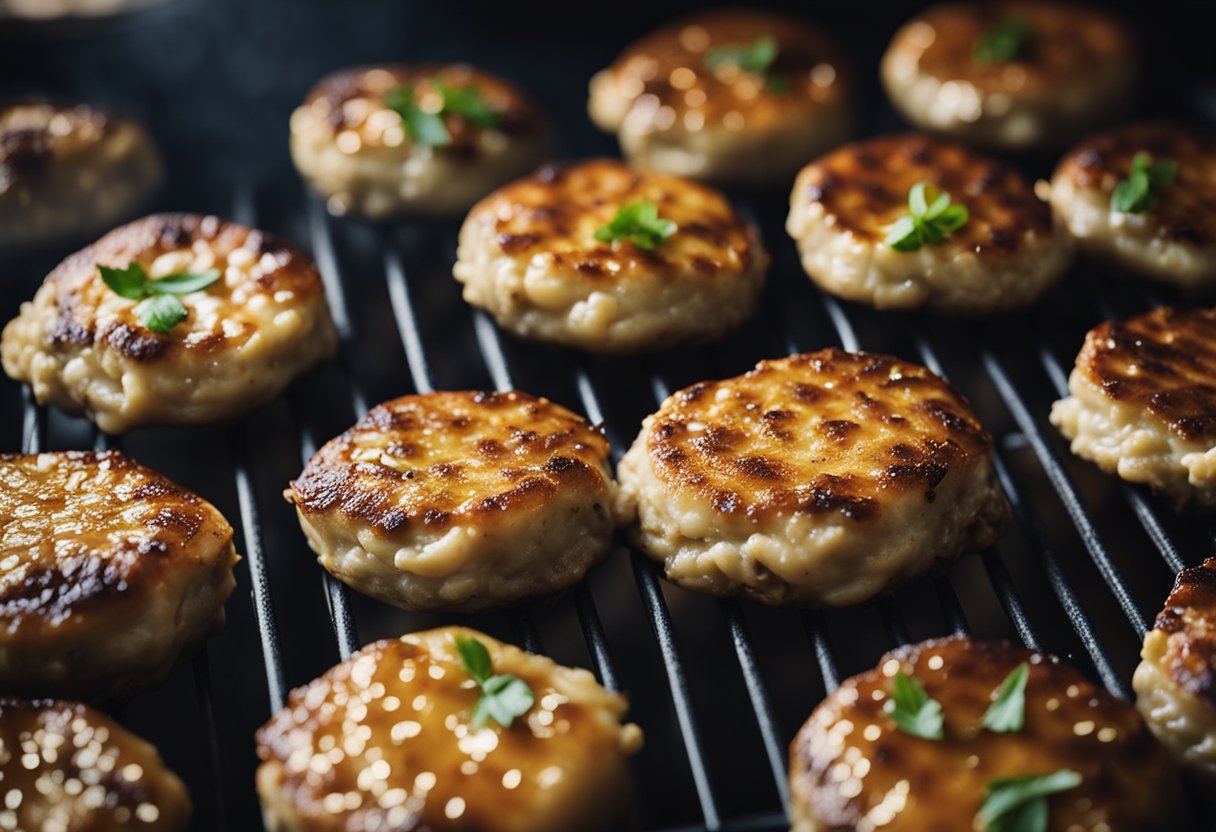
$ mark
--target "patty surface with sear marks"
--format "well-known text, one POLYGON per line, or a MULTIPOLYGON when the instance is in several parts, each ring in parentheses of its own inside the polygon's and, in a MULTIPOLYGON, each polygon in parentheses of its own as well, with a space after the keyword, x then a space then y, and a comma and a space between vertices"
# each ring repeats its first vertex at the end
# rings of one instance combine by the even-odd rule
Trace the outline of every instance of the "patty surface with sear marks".
POLYGON ((704 185, 659 172, 638 170, 616 160, 599 159, 565 166, 549 166, 490 195, 472 210, 461 231, 455 277, 465 285, 464 299, 491 312, 504 327, 522 335, 603 352, 628 352, 705 339, 740 323, 754 310, 769 260, 755 229, 741 220, 721 193, 704 185), (614 243, 595 240, 596 230, 611 223, 619 210, 640 200, 655 203, 660 218, 675 223, 675 232, 649 250, 625 240, 614 243))
POLYGON ((48 832, 55 830, 178 832, 187 828, 192 810, 188 792, 179 778, 165 767, 155 748, 100 711, 78 702, 45 699, 30 701, 0 697, 0 783, 6 798, 0 809, 0 828, 48 832))
POLYGON ((671 395, 647 422, 620 467, 622 520, 640 516, 633 530, 643 549, 666 563, 669 579, 722 594, 747 594, 772 603, 808 603, 837 606, 859 603, 966 551, 990 545, 1003 530, 1008 510, 991 473, 991 439, 959 395, 924 367, 885 356, 829 349, 760 363, 750 373, 729 380, 697 384, 671 395))
POLYGON ((112 697, 148 687, 164 678, 182 655, 224 622, 223 604, 234 585, 232 569, 236 561, 232 528, 214 507, 196 495, 116 452, 72 452, 0 456, 0 691, 28 695, 70 695, 94 698, 112 697))
POLYGON ((5 329, 1 349, 5 371, 12 378, 30 383, 38 401, 84 413, 112 434, 148 424, 191 424, 220 420, 272 399, 297 375, 331 354, 337 342, 319 274, 308 259, 274 236, 214 217, 188 214, 159 214, 125 225, 64 260, 47 278, 35 297, 5 329), (165 333, 154 332, 143 324, 135 310, 137 302, 119 295, 106 285, 97 266, 123 269, 136 262, 153 280, 184 272, 221 271, 220 279, 204 290, 180 296, 189 316, 165 333))
POLYGON ((573 413, 548 401, 517 392, 441 392, 398 398, 374 408, 361 422, 320 449, 286 493, 323 565, 341 579, 373 595, 408 608, 447 609, 483 608, 561 588, 578 580, 590 565, 607 554, 612 532, 610 504, 614 487, 606 464, 609 448, 602 434, 573 413))
POLYGON ((270 830, 392 829, 397 830, 497 830, 501 832, 564 832, 568 830, 616 830, 628 827, 630 796, 628 758, 642 746, 642 732, 633 724, 621 724, 628 704, 623 696, 604 690, 587 670, 567 668, 464 627, 447 627, 372 643, 307 685, 292 692, 288 702, 258 733, 258 788, 270 830), (531 709, 504 728, 492 721, 477 729, 469 721, 479 694, 457 652, 457 636, 477 639, 488 649, 494 674, 512 674, 529 686, 535 700, 531 709))
POLYGON ((1083 777, 1079 786, 1048 798, 1048 832, 1076 829, 1172 830, 1180 828, 1181 794, 1176 769, 1135 710, 1055 658, 1000 642, 984 642, 960 636, 904 646, 885 655, 876 668, 848 679, 817 707, 790 746, 790 784, 794 832, 883 828, 895 832, 931 830, 970 832, 991 780, 1072 770, 1083 777), (941 707, 944 737, 935 741, 903 732, 885 709, 897 671, 915 678, 941 707), (1003 680, 1023 662, 1028 666, 1022 730, 999 733, 981 728, 984 715, 1003 680))

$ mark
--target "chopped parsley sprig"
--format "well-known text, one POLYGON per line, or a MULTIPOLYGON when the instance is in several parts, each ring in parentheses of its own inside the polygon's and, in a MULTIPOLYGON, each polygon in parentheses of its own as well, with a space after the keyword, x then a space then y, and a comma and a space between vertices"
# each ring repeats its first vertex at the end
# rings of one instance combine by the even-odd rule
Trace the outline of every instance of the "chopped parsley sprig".
POLYGON ((137 262, 132 261, 122 268, 98 265, 99 272, 106 285, 116 294, 127 299, 139 301, 133 310, 145 327, 156 333, 166 333, 188 316, 187 311, 178 296, 204 290, 220 279, 222 273, 216 269, 209 269, 198 273, 184 272, 176 273, 160 279, 151 279, 144 268, 137 262))
POLYGON ((1023 55, 1028 45, 1033 32, 1030 22, 1024 18, 1015 18, 999 21, 988 28, 975 43, 973 49, 973 58, 980 63, 1002 63, 1010 61, 1023 55))
POLYGON ((1018 732, 1024 727, 1025 690, 1029 674, 1029 666, 1024 661, 1008 675, 997 690, 995 698, 984 715, 982 724, 984 728, 997 733, 1018 732))
POLYGON ((1067 768, 1052 773, 1040 775, 1029 775, 991 780, 985 787, 985 799, 977 816, 977 828, 989 832, 1046 832, 1048 821, 1048 796, 1070 790, 1083 782, 1080 774, 1067 768))
POLYGON ((939 740, 943 738, 943 719, 941 704, 930 697, 919 680, 900 671, 891 679, 890 696, 885 706, 886 712, 904 733, 924 739, 939 740))
POLYGON ((453 137, 442 119, 445 114, 459 115, 474 125, 484 128, 494 128, 502 125, 503 115, 486 104, 480 89, 472 83, 457 87, 447 85, 437 79, 430 79, 429 84, 440 96, 441 106, 437 112, 419 106, 415 85, 401 85, 388 90, 383 99, 385 105, 399 114, 412 141, 422 145, 439 147, 451 144, 453 137))
POLYGON ((481 728, 490 718, 505 728, 509 728, 516 717, 524 715, 533 705, 535 700, 533 692, 523 680, 511 674, 494 674, 489 651, 479 639, 458 634, 455 639, 458 653, 465 670, 481 689, 481 695, 475 704, 471 716, 473 728, 481 728))
POLYGON ((1177 165, 1175 161, 1166 159, 1154 163, 1149 153, 1139 152, 1133 158, 1131 169, 1127 178, 1118 182, 1111 195, 1110 207, 1114 211, 1124 213, 1143 213, 1151 210, 1159 200, 1163 189, 1174 182, 1177 175, 1177 165))
POLYGON ((647 200, 639 200, 621 207, 609 223, 598 228, 594 234, 595 240, 617 244, 624 239, 643 249, 651 251, 677 231, 676 222, 659 217, 657 203, 647 200))
POLYGON ((912 186, 908 194, 908 212, 887 228, 886 245, 897 251, 904 252, 916 251, 926 244, 940 244, 948 236, 965 225, 969 219, 969 212, 966 206, 961 204, 952 204, 950 195, 923 181, 912 186))
POLYGON ((773 92, 782 93, 788 90, 788 81, 784 76, 771 72, 779 53, 778 41, 770 35, 763 35, 750 44, 726 44, 706 50, 704 65, 712 73, 726 65, 736 65, 741 71, 751 73, 764 79, 766 88, 773 92))

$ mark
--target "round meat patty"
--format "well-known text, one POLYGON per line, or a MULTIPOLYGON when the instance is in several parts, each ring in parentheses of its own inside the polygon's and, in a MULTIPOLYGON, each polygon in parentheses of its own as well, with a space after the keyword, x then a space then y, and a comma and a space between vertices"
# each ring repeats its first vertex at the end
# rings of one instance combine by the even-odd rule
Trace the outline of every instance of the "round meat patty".
POLYGON ((601 432, 561 406, 523 393, 439 392, 398 398, 378 406, 352 428, 320 449, 284 495, 296 506, 301 525, 321 565, 341 581, 372 596, 409 610, 470 611, 492 608, 566 588, 580 580, 589 568, 610 553, 613 531, 611 510, 614 488, 607 462, 609 447, 601 432))
POLYGON ((223 604, 235 585, 233 529, 212 505, 185 489, 114 451, 0 456, 0 692, 29 696, 48 695, 100 699, 122 696, 161 682, 179 659, 224 623, 223 604))
POLYGON ((160 213, 119 228, 64 260, 48 277, 35 296, 4 329, 0 349, 4 370, 11 378, 30 384, 38 402, 86 415, 111 435, 147 425, 192 425, 224 420, 275 398, 299 374, 331 355, 337 341, 319 274, 307 259, 274 236, 211 216, 160 213), (178 321, 149 319, 142 304, 179 299, 155 291, 157 281, 190 275, 218 277, 214 283, 179 297, 185 317, 178 321), (123 296, 106 284, 100 267, 119 270, 133 297, 123 296), (138 301, 140 288, 154 296, 138 301))
POLYGON ((882 829, 886 832, 973 832, 985 829, 1043 829, 1049 832, 1116 830, 1162 832, 1181 829, 1181 792, 1175 766, 1133 707, 1092 684, 1058 659, 1005 644, 956 637, 905 646, 885 655, 876 668, 848 679, 816 708, 789 748, 792 832, 838 832, 882 829), (1044 825, 1010 825, 1011 815, 998 815, 1006 825, 979 815, 995 782, 1011 778, 1040 777, 1066 771, 1080 776, 1076 784, 1047 794, 1044 825), (909 733, 890 714, 901 672, 940 705, 941 737, 935 740, 909 733), (985 715, 1006 679, 1023 663, 1026 668, 1022 727, 998 732, 985 727, 985 715))
POLYGON ((635 164, 677 175, 727 184, 758 185, 785 183, 805 161, 847 139, 852 127, 851 84, 841 53, 829 36, 795 19, 767 12, 747 10, 718 10, 687 18, 662 28, 629 47, 612 66, 596 74, 590 84, 589 115, 602 130, 617 133, 624 154, 635 164))
POLYGON ((1137 695, 1136 705, 1156 735, 1186 770, 1208 786, 1216 786, 1216 558, 1208 558, 1202 565, 1182 571, 1152 629, 1146 636, 1141 654, 1142 660, 1133 677, 1133 686, 1137 695))
POLYGON ((636 170, 614 160, 596 160, 563 167, 548 167, 487 197, 474 208, 461 229, 454 275, 464 286, 464 300, 490 312, 501 326, 520 336, 605 353, 637 352, 709 340, 747 320, 758 303, 769 259, 755 228, 740 219, 722 194, 705 186, 662 173, 636 170), (596 234, 639 204, 654 206, 666 237, 600 240, 596 234))
POLYGON ((1086 140, 1061 161, 1051 181, 1051 202, 1058 221, 1074 236, 1083 253, 1130 272, 1196 292, 1216 287, 1216 134, 1195 132, 1165 124, 1146 124, 1127 127, 1086 140), (1119 182, 1130 179, 1136 157, 1142 153, 1151 168, 1162 163, 1174 165, 1175 171, 1170 182, 1153 188, 1149 200, 1129 211, 1116 210, 1111 197, 1119 182))
POLYGON ((36 832, 119 832, 130 830, 145 832, 179 832, 187 828, 191 812, 190 798, 181 780, 165 767, 155 748, 97 710, 77 702, 50 700, 28 700, 0 698, 0 791, 5 795, 0 807, 0 829, 36 832))
POLYGON ((1000 150, 1033 151, 1061 148, 1096 126, 1115 119, 1132 108, 1141 67, 1131 31, 1096 7, 1050 2, 997 2, 934 5, 898 30, 882 60, 881 77, 890 99, 906 118, 920 128, 940 132, 963 141, 1000 150))
POLYGON ((0 250, 41 244, 98 231, 126 218, 157 189, 162 179, 162 164, 148 135, 139 124, 85 105, 65 106, 43 103, 0 106, 0 250))
POLYGON ((1069 396, 1053 405, 1050 420, 1071 443, 1072 452, 1129 481, 1146 484, 1173 501, 1179 509, 1216 507, 1216 310, 1160 308, 1123 321, 1106 321, 1089 331, 1069 378, 1069 396))
POLYGON ((340 70, 322 79, 291 116, 291 155, 301 175, 326 198, 330 212, 380 219, 402 214, 456 216, 497 187, 532 170, 545 158, 548 132, 538 105, 511 84, 466 65, 383 65, 340 70))
POLYGON ((627 760, 642 746, 642 732, 633 724, 621 724, 628 704, 623 696, 604 690, 587 670, 563 667, 472 630, 449 627, 376 642, 290 695, 287 705, 259 731, 257 785, 270 832, 352 829, 432 830, 495 830, 499 832, 608 832, 629 827, 630 791, 627 760), (534 704, 504 727, 492 719, 477 727, 473 712, 480 693, 457 647, 457 638, 476 639, 486 648, 495 676, 512 675, 529 687, 534 704))
POLYGON ((830 293, 882 309, 923 309, 944 314, 979 315, 996 313, 1029 306, 1058 280, 1072 260, 1072 246, 1065 230, 1053 227, 1050 210, 1019 173, 998 161, 922 134, 879 137, 844 147, 808 165, 796 179, 786 228, 797 244, 804 269, 816 284, 830 293), (899 250, 887 240, 892 226, 909 212, 909 191, 922 181, 968 209, 969 220, 938 243, 926 242, 914 251, 899 250))
POLYGON ((617 513, 643 551, 665 564, 667 578, 682 586, 721 595, 743 595, 766 603, 839 607, 863 603, 920 575, 945 568, 961 554, 989 547, 1005 529, 1009 510, 992 468, 991 440, 964 400, 940 379, 922 367, 886 356, 829 350, 760 362, 752 371, 732 379, 699 383, 673 394, 646 420, 636 441, 620 462, 617 513))

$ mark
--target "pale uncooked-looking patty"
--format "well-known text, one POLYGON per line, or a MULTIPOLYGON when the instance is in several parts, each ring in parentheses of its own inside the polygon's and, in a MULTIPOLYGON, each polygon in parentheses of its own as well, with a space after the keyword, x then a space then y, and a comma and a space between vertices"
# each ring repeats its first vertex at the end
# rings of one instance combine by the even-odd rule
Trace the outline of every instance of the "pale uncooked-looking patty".
POLYGON ((291 116, 291 153, 297 169, 314 188, 327 198, 327 209, 336 214, 351 214, 377 219, 405 213, 457 216, 490 191, 535 168, 543 160, 548 135, 540 109, 516 87, 487 73, 462 65, 381 65, 340 70, 323 78, 291 116), (386 96, 399 87, 410 87, 419 106, 428 111, 438 110, 443 98, 432 82, 451 88, 475 87, 486 105, 501 121, 493 126, 481 126, 460 115, 446 112, 440 116, 452 140, 448 144, 433 146, 414 141, 400 114, 386 105, 386 96))
POLYGON ((658 172, 637 170, 614 160, 596 160, 568 166, 546 168, 487 197, 472 210, 461 229, 454 275, 464 286, 465 300, 490 312, 502 327, 524 337, 607 353, 636 352, 707 340, 741 324, 756 308, 769 259, 754 228, 741 220, 721 193, 694 182, 658 172), (656 203, 661 218, 675 222, 677 231, 650 251, 625 240, 615 244, 595 240, 596 230, 612 221, 618 210, 639 200, 656 203))
POLYGON ((624 697, 601 688, 589 671, 559 666, 547 657, 531 654, 464 627, 447 627, 374 643, 290 695, 287 705, 258 732, 257 786, 270 832, 307 832, 338 829, 527 832, 613 832, 630 826, 629 758, 642 746, 642 733, 635 725, 621 723, 628 706, 624 697), (493 721, 474 729, 469 720, 479 693, 462 664, 455 643, 456 636, 478 639, 488 649, 495 674, 511 674, 523 680, 533 692, 534 706, 505 729, 493 721))
POLYGON ((78 702, 46 699, 30 700, 0 698, 0 790, 6 795, 0 806, 0 829, 22 832, 179 832, 187 828, 191 812, 190 798, 181 780, 163 764, 155 748, 94 708, 78 702))
POLYGON ((1165 124, 1144 124, 1126 127, 1088 139, 1075 148, 1058 164, 1051 185, 1051 201, 1056 217, 1076 239, 1083 253, 1124 270, 1196 292, 1216 287, 1216 135, 1165 124), (1111 196, 1118 182, 1129 177, 1135 155, 1146 152, 1154 163, 1170 160, 1178 166, 1175 181, 1159 190, 1156 204, 1140 213, 1114 211, 1111 206, 1111 196))
POLYGON ((32 301, 22 304, 20 314, 4 328, 0 354, 8 377, 30 384, 37 401, 86 415, 108 434, 148 425, 188 425, 214 422, 235 416, 276 397, 294 378, 333 353, 337 341, 319 274, 305 257, 275 236, 215 217, 189 214, 158 214, 121 227, 67 258, 50 273, 32 301), (122 269, 137 262, 153 280, 184 272, 221 271, 221 279, 204 290, 180 297, 189 316, 164 334, 146 328, 135 311, 136 301, 119 296, 104 284, 98 265, 122 269))
POLYGON ((769 603, 837 607, 858 604, 994 542, 1004 529, 1009 511, 992 469, 990 438, 959 395, 925 368, 885 356, 828 350, 761 362, 743 377, 693 385, 670 396, 644 423, 638 438, 620 462, 617 513, 643 551, 664 563, 668 579, 684 586, 723 595, 742 595, 769 603))
POLYGON ((233 567, 236 561, 232 528, 214 507, 194 494, 114 451, 0 455, 0 694, 106 699, 128 694, 161 682, 181 657, 224 623, 223 605, 234 586, 233 567))
POLYGON ((847 680, 817 706, 789 748, 792 832, 875 832, 974 832, 985 827, 976 818, 991 780, 1072 770, 1082 777, 1079 785, 1048 798, 1047 826, 1001 828, 1044 828, 1049 832, 1136 830, 1140 832, 1170 832, 1181 829, 1181 792, 1175 767, 1133 707, 1093 684, 1058 659, 1002 643, 955 637, 905 646, 885 655, 876 667, 847 680), (943 738, 935 741, 903 732, 887 712, 893 678, 899 671, 915 679, 941 707, 943 738), (1021 730, 998 733, 979 727, 1001 683, 1023 662, 1028 666, 1021 730))
POLYGON ((1072 452, 1127 480, 1148 485, 1182 508, 1210 508, 1216 505, 1216 310, 1160 308, 1126 320, 1105 322, 1089 331, 1069 379, 1069 396, 1053 404, 1050 421, 1070 440, 1072 452))
POLYGON ((286 493, 321 564, 342 581, 363 592, 409 610, 471 611, 495 607, 569 587, 610 551, 613 528, 611 507, 614 488, 607 464, 608 446, 601 433, 575 414, 551 402, 521 393, 443 392, 397 398, 375 408, 358 424, 320 449, 286 493))
POLYGON ((137 123, 85 105, 66 106, 43 103, 0 106, 0 249, 41 244, 64 238, 74 238, 103 229, 128 217, 159 186, 163 175, 158 154, 145 130, 137 123))
POLYGON ((797 243, 804 269, 816 284, 831 293, 883 309, 923 308, 938 313, 965 315, 990 314, 1028 306, 1054 284, 1072 261, 1072 244, 1065 230, 1053 226, 1049 205, 1038 198, 1029 183, 1011 167, 957 145, 919 134, 879 137, 847 146, 809 164, 798 176, 791 195, 787 230, 797 243), (924 181, 950 194, 953 202, 968 207, 970 220, 939 244, 927 244, 912 252, 900 252, 884 243, 890 226, 907 213, 909 189, 924 181))
POLYGON ((1216 558, 1208 558, 1202 565, 1182 571, 1152 629, 1145 637, 1140 663, 1133 678, 1137 706, 1153 731, 1189 772, 1209 786, 1216 785, 1216 558))
POLYGON ((628 48, 612 65, 591 78, 589 108, 591 117, 600 128, 617 134, 624 153, 633 163, 668 173, 727 184, 784 184, 805 161, 847 139, 852 127, 851 80, 843 56, 830 37, 796 19, 758 10, 717 10, 686 18, 653 32, 628 48), (778 56, 764 75, 740 70, 738 65, 727 61, 711 68, 706 60, 721 48, 748 48, 766 36, 775 42, 778 56))
POLYGON ((933 5, 899 29, 882 59, 881 76, 893 104, 916 126, 993 149, 1028 151, 1063 147, 1089 130, 1130 110, 1134 102, 1140 67, 1134 40, 1128 28, 1096 8, 1065 3, 1019 2, 933 5), (1020 52, 1010 61, 981 61, 974 56, 977 44, 992 28, 1015 20, 1029 23, 1030 34, 1020 52))

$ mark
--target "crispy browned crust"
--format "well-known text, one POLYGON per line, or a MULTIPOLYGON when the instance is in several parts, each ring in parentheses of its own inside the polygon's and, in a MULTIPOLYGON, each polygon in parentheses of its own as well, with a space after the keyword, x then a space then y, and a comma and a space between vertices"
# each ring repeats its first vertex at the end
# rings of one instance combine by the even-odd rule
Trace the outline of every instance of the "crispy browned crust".
POLYGON ((132 123, 86 105, 58 105, 46 103, 23 103, 0 107, 0 196, 37 178, 48 166, 89 150, 106 141, 119 130, 128 129, 143 130, 132 123))
POLYGON ((1089 331, 1076 361, 1076 368, 1113 400, 1138 407, 1167 425, 1170 430, 1184 440, 1192 441, 1216 439, 1216 309, 1174 309, 1166 306, 1122 321, 1105 321, 1089 331))
POLYGON ((721 125, 733 112, 740 123, 756 129, 839 102, 848 94, 848 68, 841 52, 826 34, 791 17, 756 10, 727 8, 688 17, 652 32, 626 49, 610 68, 622 92, 635 99, 637 106, 672 108, 675 123, 682 123, 686 113, 696 113, 707 124, 721 125), (779 53, 770 71, 788 81, 788 89, 774 92, 758 79, 727 65, 711 72, 705 65, 707 50, 734 45, 748 46, 764 35, 776 39, 779 53))
POLYGON ((406 396, 378 405, 362 421, 318 450, 285 494, 304 514, 337 511, 384 534, 406 534, 423 527, 440 532, 455 521, 485 524, 506 513, 516 514, 545 505, 561 488, 603 487, 609 446, 601 433, 575 414, 547 400, 518 392, 503 393, 462 391, 406 396))
POLYGON ((1158 202, 1150 211, 1159 238, 1208 247, 1216 245, 1216 134, 1189 130, 1176 125, 1154 123, 1129 126, 1092 137, 1079 145, 1059 163, 1054 177, 1067 177, 1083 188, 1096 189, 1109 195, 1120 180, 1128 177, 1134 155, 1146 151, 1154 161, 1174 160, 1178 167, 1175 181, 1161 190, 1158 202))
POLYGON ((1049 832, 1072 829, 1173 830, 1178 828, 1179 786, 1174 766, 1133 707, 1096 686, 1057 659, 1002 643, 956 637, 910 645, 886 654, 877 667, 847 680, 818 706, 790 746, 790 789, 798 811, 819 821, 819 829, 854 830, 866 813, 885 802, 892 811, 883 829, 893 832, 968 829, 983 800, 985 785, 992 779, 1070 769, 1082 774, 1082 784, 1064 794, 1050 797, 1049 832), (945 737, 938 742, 903 733, 884 711, 892 675, 897 669, 916 678, 942 707, 945 737), (1029 663, 1024 729, 1014 733, 996 733, 979 728, 996 687, 1022 662, 1029 663))
MULTIPOLYGON (((117 452, 70 451, 57 453, 53 478, 38 470, 39 462, 50 455, 0 454, 0 637, 30 642, 68 628, 96 626, 106 609, 115 604, 128 606, 153 594, 176 568, 198 568, 200 545, 212 553, 231 549, 233 529, 216 509, 196 495, 117 452)), ((231 570, 231 559, 220 556, 215 568, 231 570)))
MULTIPOLYGON (((424 105, 426 96, 437 95, 430 83, 434 79, 450 87, 472 85, 478 88, 486 104, 502 116, 502 123, 495 129, 513 136, 539 136, 546 132, 545 120, 539 106, 519 88, 500 78, 467 65, 418 64, 414 65, 388 64, 346 68, 327 75, 308 93, 304 102, 336 135, 351 130, 365 145, 380 145, 385 131, 376 114, 390 111, 384 102, 384 96, 397 86, 414 86, 418 102, 424 105)), ((442 119, 452 137, 452 144, 435 149, 450 156, 475 152, 477 135, 484 129, 457 114, 445 113, 442 119)))
POLYGON ((892 492, 921 492, 927 503, 934 499, 934 489, 953 470, 990 450, 991 440, 962 397, 926 368, 886 356, 829 349, 759 363, 752 371, 731 380, 697 383, 668 397, 654 418, 647 445, 653 471, 669 489, 698 495, 723 513, 757 519, 791 512, 839 512, 860 523, 874 516, 880 503, 892 492))
POLYGON ((8 796, 6 807, 14 810, 16 830, 61 828, 97 832, 115 832, 122 829, 185 830, 192 810, 184 784, 162 763, 156 749, 101 712, 85 704, 65 700, 0 698, 0 787, 8 796), (52 818, 68 822, 69 826, 54 827, 47 822, 52 818))
POLYGON ((545 166, 533 176, 502 188, 475 206, 468 221, 492 222, 503 253, 516 258, 528 258, 534 253, 544 253, 554 270, 572 271, 588 279, 610 282, 689 274, 717 275, 724 270, 744 270, 758 257, 766 257, 755 234, 737 215, 719 190, 662 172, 636 170, 617 160, 599 159, 576 164, 545 166), (616 245, 595 240, 595 231, 612 220, 618 209, 641 199, 656 202, 661 217, 676 222, 677 231, 653 250, 645 250, 625 240, 616 245))
POLYGON ((944 81, 964 81, 986 92, 1004 90, 1023 95, 1040 94, 1062 86, 1084 84, 1097 75, 1106 74, 1136 60, 1136 46, 1130 31, 1119 21, 1093 7, 1055 3, 1012 2, 937 5, 926 10, 897 33, 889 48, 919 54, 918 69, 944 81), (973 58, 975 44, 993 24, 1016 18, 1029 21, 1033 34, 1024 55, 1010 62, 983 63, 973 58), (924 26, 931 27, 932 38, 926 36, 924 26))
POLYGON ((95 345, 110 348, 133 360, 148 362, 170 360, 178 352, 200 355, 240 347, 259 331, 254 319, 242 310, 259 294, 272 298, 279 292, 291 292, 299 303, 306 303, 324 292, 318 271, 307 258, 276 236, 212 216, 189 214, 155 214, 117 228, 90 245, 68 257, 48 275, 47 282, 55 286, 59 316, 49 336, 53 345, 95 345), (130 303, 116 314, 99 319, 98 308, 114 295, 101 278, 97 265, 123 268, 136 261, 147 270, 160 254, 190 248, 195 242, 203 242, 217 254, 221 271, 223 259, 238 249, 248 249, 261 263, 273 263, 275 267, 231 285, 223 278, 206 290, 227 304, 224 333, 214 332, 203 338, 191 338, 188 322, 166 333, 156 333, 143 326, 130 303))
POLYGON ((1154 628, 1168 634, 1168 645, 1162 666, 1177 685, 1194 695, 1204 697, 1216 704, 1216 558, 1207 558, 1201 566, 1183 570, 1179 575, 1162 611, 1155 620, 1154 628))
POLYGON ((955 203, 965 204, 971 214, 968 223, 949 237, 950 245, 988 257, 1012 254, 1022 248, 1029 234, 1049 238, 1052 232, 1051 207, 1036 196, 1030 184, 1012 167, 959 145, 916 133, 875 138, 848 145, 817 160, 800 173, 794 189, 814 202, 819 202, 837 225, 862 240, 877 242, 885 239, 888 227, 906 213, 910 187, 924 180, 949 193, 955 203))

